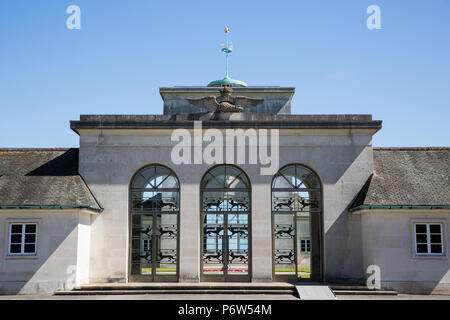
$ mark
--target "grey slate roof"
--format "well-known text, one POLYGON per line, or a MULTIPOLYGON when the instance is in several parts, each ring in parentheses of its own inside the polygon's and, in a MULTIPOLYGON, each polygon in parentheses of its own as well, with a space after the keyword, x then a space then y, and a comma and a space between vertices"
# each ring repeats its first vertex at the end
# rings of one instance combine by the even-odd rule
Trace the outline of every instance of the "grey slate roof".
POLYGON ((102 211, 101 207, 78 172, 78 149, 0 149, 0 209, 15 208, 32 208, 36 207, 51 208, 87 208, 96 211, 102 211))
MULTIPOLYGON (((0 149, 0 209, 17 207, 24 208, 40 207, 47 208, 87 208, 97 211, 102 211, 101 207, 78 172, 78 149, 0 149)), ((351 210, 374 207, 446 207, 450 208, 450 148, 374 148, 374 172, 362 189, 351 206, 351 210)))
POLYGON ((426 207, 433 208, 450 207, 450 148, 373 148, 374 162, 374 172, 360 192, 351 207, 352 210, 371 207, 389 206, 398 207, 426 207))

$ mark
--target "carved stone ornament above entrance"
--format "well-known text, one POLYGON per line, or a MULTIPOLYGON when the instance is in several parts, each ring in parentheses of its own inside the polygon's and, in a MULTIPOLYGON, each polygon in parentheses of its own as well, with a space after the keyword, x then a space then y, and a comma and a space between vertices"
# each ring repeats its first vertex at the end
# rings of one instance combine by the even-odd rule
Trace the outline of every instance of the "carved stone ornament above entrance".
POLYGON ((224 85, 220 92, 219 97, 209 96, 198 99, 187 99, 189 103, 190 103, 200 108, 206 109, 210 112, 228 113, 239 112, 243 112, 245 108, 255 107, 260 104, 265 100, 263 99, 259 99, 242 96, 231 97, 232 90, 230 86, 224 85))

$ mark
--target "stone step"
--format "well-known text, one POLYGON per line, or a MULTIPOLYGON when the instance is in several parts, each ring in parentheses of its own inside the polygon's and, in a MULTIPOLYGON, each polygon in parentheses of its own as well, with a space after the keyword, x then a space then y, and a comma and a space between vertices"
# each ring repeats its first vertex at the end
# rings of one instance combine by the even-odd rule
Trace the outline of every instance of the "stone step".
POLYGON ((353 285, 335 284, 328 284, 329 287, 334 290, 356 290, 354 291, 361 290, 370 290, 366 287, 368 286, 360 285, 353 285))
POLYGON ((295 290, 295 286, 288 283, 114 283, 110 284, 90 284, 84 285, 74 288, 75 291, 81 290, 84 291, 95 290, 99 291, 110 290, 112 291, 117 290, 161 290, 207 290, 211 289, 218 290, 262 290, 295 290))
POLYGON ((181 290, 177 289, 165 290, 154 289, 150 290, 82 290, 62 291, 58 291, 54 294, 58 296, 77 295, 134 295, 157 294, 257 294, 278 295, 276 294, 285 295, 291 295, 295 293, 293 290, 281 290, 259 289, 246 290, 246 289, 223 290, 219 289, 187 289, 181 290))
POLYGON ((369 290, 365 289, 367 290, 333 290, 336 296, 337 295, 397 295, 399 294, 395 291, 389 290, 369 290))
MULTIPOLYGON (((76 287, 70 291, 57 291, 54 295, 128 295, 151 294, 286 294, 297 295, 295 285, 290 283, 281 282, 265 283, 240 283, 233 282, 229 283, 96 283, 83 285, 76 287)), ((397 292, 390 290, 369 290, 366 286, 360 285, 356 285, 328 284, 336 295, 397 295, 397 292)))
POLYGON ((336 284, 329 284, 329 285, 333 292, 337 295, 395 295, 399 294, 397 292, 393 290, 381 289, 371 290, 366 287, 368 286, 362 285, 356 285, 336 284))

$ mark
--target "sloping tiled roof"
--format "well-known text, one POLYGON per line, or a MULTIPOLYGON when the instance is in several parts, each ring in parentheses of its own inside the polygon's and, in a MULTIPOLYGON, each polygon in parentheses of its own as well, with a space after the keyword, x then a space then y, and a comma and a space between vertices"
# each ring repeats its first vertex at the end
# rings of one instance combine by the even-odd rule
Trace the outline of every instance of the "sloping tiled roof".
POLYGON ((360 192, 351 206, 351 210, 367 208, 422 208, 450 208, 450 148, 373 148, 374 172, 360 192))
POLYGON ((0 149, 0 209, 17 208, 46 208, 50 209, 65 208, 85 208, 101 212, 101 207, 78 172, 78 149, 0 149))

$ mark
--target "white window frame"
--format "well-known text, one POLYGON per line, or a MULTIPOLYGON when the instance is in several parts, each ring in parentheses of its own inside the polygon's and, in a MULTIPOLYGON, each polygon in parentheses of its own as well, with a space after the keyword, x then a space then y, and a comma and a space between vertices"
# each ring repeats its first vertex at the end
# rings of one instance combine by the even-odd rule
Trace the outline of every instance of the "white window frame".
POLYGON ((311 252, 311 239, 300 239, 300 253, 306 254, 310 254, 311 252), (305 250, 302 250, 302 244, 303 240, 305 243, 305 250))
MULTIPOLYGON (((436 221, 426 221, 428 222, 422 221, 415 221, 413 224, 414 247, 414 251, 416 256, 445 256, 444 239, 444 223, 436 221), (441 240, 440 244, 441 248, 441 252, 439 253, 432 253, 431 250, 431 238, 430 225, 440 225, 440 233, 439 233, 441 240), (426 242, 427 246, 427 253, 417 252, 417 237, 416 226, 418 225, 425 225, 426 227, 426 234, 427 238, 426 242)), ((434 233, 432 234, 436 234, 438 233, 434 233)), ((421 234, 423 233, 418 233, 421 234)))
MULTIPOLYGON (((16 221, 18 222, 10 222, 9 224, 8 245, 8 256, 35 256, 37 255, 38 245, 38 227, 39 227, 37 222, 22 222, 16 221), (12 246, 11 239, 13 234, 12 231, 12 226, 14 225, 20 225, 22 226, 22 230, 20 234, 21 235, 21 252, 19 253, 15 253, 11 252, 11 244, 12 246), (35 235, 35 239, 34 244, 35 248, 34 252, 25 252, 25 235, 28 234, 33 234, 35 235), (34 233, 26 233, 25 230, 27 225, 35 225, 36 229, 34 233)), ((13 233, 15 234, 19 234, 20 233, 13 233)))

